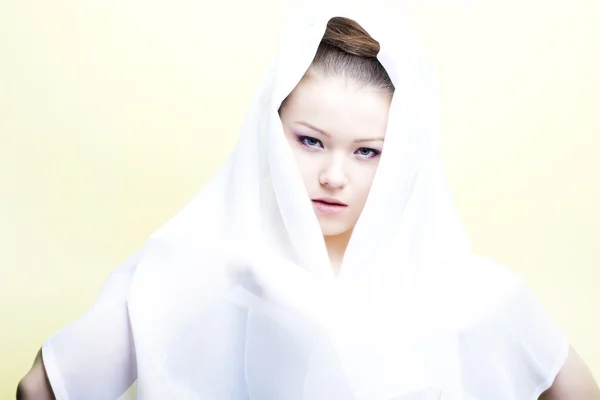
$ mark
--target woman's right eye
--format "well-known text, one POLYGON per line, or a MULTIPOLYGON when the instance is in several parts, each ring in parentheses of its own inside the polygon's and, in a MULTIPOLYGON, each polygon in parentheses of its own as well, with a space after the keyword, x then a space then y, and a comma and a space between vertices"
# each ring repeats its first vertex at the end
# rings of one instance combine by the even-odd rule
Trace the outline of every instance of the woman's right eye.
POLYGON ((321 141, 315 138, 307 136, 298 136, 298 140, 302 145, 313 148, 322 148, 323 146, 321 141))

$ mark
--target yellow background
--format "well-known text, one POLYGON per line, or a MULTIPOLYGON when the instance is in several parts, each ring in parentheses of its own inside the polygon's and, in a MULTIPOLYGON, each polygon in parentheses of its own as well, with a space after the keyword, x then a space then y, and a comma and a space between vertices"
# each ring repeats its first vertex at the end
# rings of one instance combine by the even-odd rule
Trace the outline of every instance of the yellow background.
MULTIPOLYGON (((278 32, 289 4, 280 0, 240 1, 160 0, 59 0, 50 2, 0 0, 0 399, 11 399, 19 378, 25 373, 44 339, 85 311, 97 295, 108 273, 144 242, 148 235, 182 207, 204 184, 232 149, 257 80, 274 55, 278 32)), ((545 0, 408 0, 403 2, 412 10, 422 36, 436 63, 443 115, 443 155, 458 207, 477 252, 506 264, 524 278, 600 380, 599 270, 600 256, 600 124, 600 2, 592 0, 549 1, 545 0)))

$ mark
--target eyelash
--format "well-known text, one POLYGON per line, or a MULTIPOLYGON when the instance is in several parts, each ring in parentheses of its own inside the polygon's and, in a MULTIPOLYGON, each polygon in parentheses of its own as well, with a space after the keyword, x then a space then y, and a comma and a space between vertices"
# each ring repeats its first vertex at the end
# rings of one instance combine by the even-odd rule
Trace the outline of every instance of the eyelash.
MULTIPOLYGON (((321 141, 315 138, 308 136, 298 135, 297 140, 302 146, 310 148, 315 148, 318 144, 323 149, 323 145, 321 141), (309 144, 308 145, 308 141, 314 141, 317 143, 309 144)), ((380 155, 381 151, 370 148, 364 147, 359 147, 355 153, 364 150, 370 152, 369 155, 359 154, 362 157, 369 159, 374 158, 380 155)))

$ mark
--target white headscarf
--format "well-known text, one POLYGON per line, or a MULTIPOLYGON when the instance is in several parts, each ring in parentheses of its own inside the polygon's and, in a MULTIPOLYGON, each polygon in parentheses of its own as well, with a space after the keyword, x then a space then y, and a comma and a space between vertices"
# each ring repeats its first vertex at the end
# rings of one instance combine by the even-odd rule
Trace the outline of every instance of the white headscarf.
POLYGON ((277 58, 267 72, 253 98, 235 152, 218 173, 186 207, 150 237, 143 249, 115 271, 92 311, 48 340, 42 349, 50 380, 59 398, 112 399, 137 377, 139 399, 341 399, 389 400, 394 399, 460 399, 501 400, 534 399, 549 386, 567 355, 568 343, 537 304, 521 281, 505 268, 474 255, 450 196, 437 147, 439 124, 436 87, 430 61, 424 53, 409 20, 402 14, 374 7, 359 10, 339 5, 306 9, 295 14, 284 33, 277 58), (332 272, 320 228, 288 144, 277 111, 311 64, 329 19, 336 16, 354 19, 382 46, 378 58, 397 88, 390 107, 385 147, 368 199, 352 235, 337 278, 332 272), (83 359, 72 339, 95 336, 96 366, 92 377, 81 372, 83 359), (103 389, 93 390, 94 378, 103 379, 103 389), (103 324, 112 324, 112 335, 103 324))

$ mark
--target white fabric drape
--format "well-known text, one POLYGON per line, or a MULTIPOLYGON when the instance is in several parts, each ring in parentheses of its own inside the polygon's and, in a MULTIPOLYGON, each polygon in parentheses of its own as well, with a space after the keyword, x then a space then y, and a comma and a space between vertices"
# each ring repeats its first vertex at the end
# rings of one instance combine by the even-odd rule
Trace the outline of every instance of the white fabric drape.
POLYGON ((149 238, 144 247, 114 271, 90 312, 47 339, 42 354, 57 399, 115 399, 137 378, 138 399, 304 399, 427 400, 442 399, 513 400, 534 399, 549 386, 567 356, 568 343, 520 279, 503 266, 473 254, 446 183, 437 146, 439 122, 436 88, 430 62, 421 47, 411 23, 403 14, 372 7, 365 9, 324 5, 296 12, 285 28, 277 58, 256 90, 234 154, 189 204, 149 238), (320 230, 276 111, 310 65, 329 19, 335 16, 350 17, 363 26, 381 44, 379 58, 396 87, 390 111, 384 150, 366 206, 355 228, 337 278, 332 273, 320 230))

